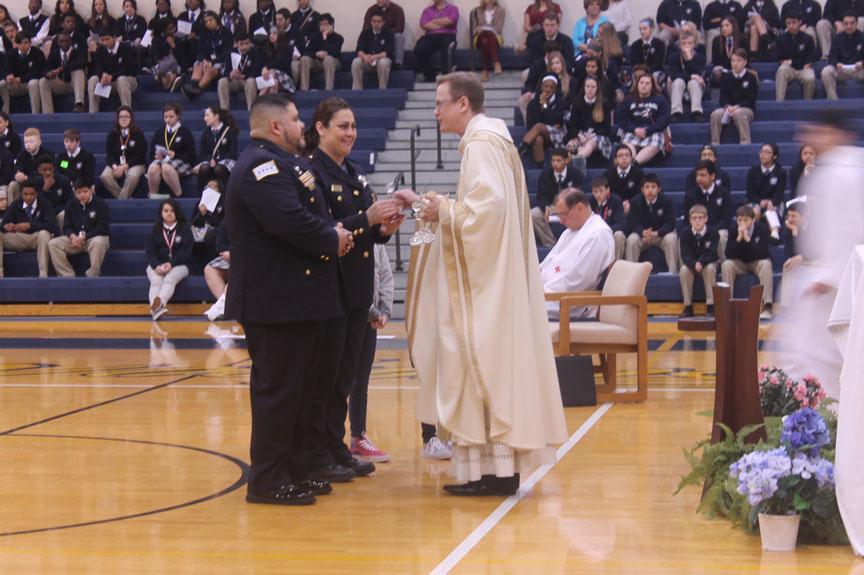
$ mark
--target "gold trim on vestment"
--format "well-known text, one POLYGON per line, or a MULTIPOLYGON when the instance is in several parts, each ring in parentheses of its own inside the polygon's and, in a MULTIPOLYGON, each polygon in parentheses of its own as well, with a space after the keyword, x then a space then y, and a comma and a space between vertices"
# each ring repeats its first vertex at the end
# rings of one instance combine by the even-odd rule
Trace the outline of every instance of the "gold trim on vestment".
POLYGON ((425 246, 412 246, 409 258, 409 266, 408 281, 406 293, 406 323, 408 336, 409 354, 413 347, 413 343, 416 331, 417 318, 417 309, 419 297, 419 292, 431 246, 426 244, 425 246))

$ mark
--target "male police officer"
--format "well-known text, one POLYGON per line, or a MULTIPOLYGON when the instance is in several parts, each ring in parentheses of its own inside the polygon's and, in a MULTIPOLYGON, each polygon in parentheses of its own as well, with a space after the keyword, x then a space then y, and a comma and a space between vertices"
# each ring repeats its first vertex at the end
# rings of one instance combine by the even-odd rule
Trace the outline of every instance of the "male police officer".
POLYGON ((353 235, 331 219, 322 194, 306 164, 295 156, 303 147, 303 126, 295 105, 281 96, 273 94, 257 98, 250 111, 251 144, 240 155, 227 186, 227 224, 232 243, 232 282, 227 298, 227 313, 242 323, 252 364, 250 388, 252 415, 251 466, 246 498, 248 502, 299 505, 315 503, 315 495, 331 492, 330 483, 308 479, 302 453, 305 405, 310 399, 323 320, 342 314, 337 280, 337 259, 353 248, 353 235))

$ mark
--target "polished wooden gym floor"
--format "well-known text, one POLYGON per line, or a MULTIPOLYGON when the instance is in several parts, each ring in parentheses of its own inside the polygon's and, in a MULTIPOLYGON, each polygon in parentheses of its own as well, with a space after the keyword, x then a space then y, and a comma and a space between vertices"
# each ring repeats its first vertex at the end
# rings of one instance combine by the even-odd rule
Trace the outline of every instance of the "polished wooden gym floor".
MULTIPOLYGON (((790 554, 762 554, 759 539, 694 514, 699 489, 672 496, 680 476, 688 470, 680 449, 706 436, 711 419, 697 413, 713 406, 714 342, 709 334, 677 333, 674 322, 651 321, 650 390, 647 403, 567 409, 570 440, 556 465, 523 479, 523 490, 516 498, 462 499, 443 495, 449 464, 420 459, 420 430, 413 414, 418 382, 406 354, 403 327, 396 323, 384 331, 371 382, 368 431, 371 438, 394 457, 373 476, 335 487, 334 493, 303 509, 245 504, 244 499, 249 430, 248 356, 233 324, 212 325, 196 319, 172 319, 155 328, 144 319, 9 319, 0 324, 0 574, 73 573, 137 574, 284 573, 315 574, 403 573, 566 574, 621 573, 644 574, 795 574, 864 573, 864 560, 857 561, 848 547, 806 547, 790 554)), ((624 382, 632 381, 635 361, 623 360, 624 382)), ((763 329, 764 349, 771 350, 770 329, 763 329)), ((764 351, 760 360, 778 360, 776 352, 764 351)))

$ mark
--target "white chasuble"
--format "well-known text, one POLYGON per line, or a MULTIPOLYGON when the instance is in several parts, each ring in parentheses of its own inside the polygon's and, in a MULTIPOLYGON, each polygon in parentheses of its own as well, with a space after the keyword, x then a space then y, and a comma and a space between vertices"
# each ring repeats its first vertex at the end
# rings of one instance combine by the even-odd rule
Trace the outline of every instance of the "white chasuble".
POLYGON ((406 301, 406 320, 410 351, 421 382, 417 413, 422 422, 439 425, 439 432, 450 435, 455 444, 453 470, 458 480, 479 480, 481 474, 513 475, 537 464, 554 462, 554 446, 568 439, 548 325, 523 168, 504 122, 481 114, 471 120, 459 145, 462 160, 456 200, 441 200, 435 242, 413 250, 406 301))

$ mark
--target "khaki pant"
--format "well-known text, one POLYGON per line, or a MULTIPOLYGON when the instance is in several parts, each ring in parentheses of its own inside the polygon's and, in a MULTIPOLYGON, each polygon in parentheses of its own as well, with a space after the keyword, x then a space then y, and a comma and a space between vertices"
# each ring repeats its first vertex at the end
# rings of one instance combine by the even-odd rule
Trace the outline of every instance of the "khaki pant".
POLYGON ((375 66, 364 64, 360 58, 355 58, 352 63, 351 69, 352 77, 352 90, 359 90, 363 89, 363 74, 369 72, 376 71, 380 90, 388 89, 389 77, 392 64, 391 60, 385 57, 377 61, 375 66))
POLYGON ((776 101, 784 101, 786 97, 787 86, 790 81, 796 81, 802 84, 805 100, 810 100, 814 97, 816 86, 816 82, 815 71, 811 68, 806 68, 801 70, 797 70, 790 65, 786 64, 781 64, 776 73, 775 80, 776 91, 775 94, 776 101))
POLYGON ((74 104, 83 106, 85 101, 86 77, 84 70, 74 70, 71 75, 71 82, 66 82, 57 78, 51 79, 43 78, 39 80, 39 89, 43 113, 54 113, 54 108, 53 95, 65 95, 70 93, 74 93, 74 104))
POLYGON ((728 241, 728 237, 729 231, 726 229, 722 229, 718 231, 719 238, 718 241, 718 265, 726 258, 725 254, 728 241))
POLYGON ((177 284, 189 275, 188 267, 184 265, 180 265, 172 268, 167 274, 163 275, 157 274, 152 267, 148 266, 146 270, 147 276, 150 281, 149 296, 149 303, 152 305, 156 297, 159 297, 163 305, 167 305, 175 291, 177 284))
POLYGON ((844 81, 850 79, 855 79, 860 81, 864 81, 864 70, 848 71, 844 69, 839 70, 835 67, 829 65, 822 68, 821 76, 824 88, 828 99, 833 100, 838 99, 837 92, 837 80, 844 81))
POLYGON ((255 78, 247 78, 244 80, 231 80, 224 77, 219 79, 217 86, 217 90, 220 108, 226 110, 230 110, 230 94, 237 92, 244 91, 247 105, 247 110, 251 109, 252 104, 256 99, 258 92, 255 78))
POLYGON ((671 113, 675 114, 683 112, 683 97, 685 90, 689 92, 691 104, 691 111, 702 113, 703 109, 702 104, 702 99, 704 91, 704 87, 698 81, 691 79, 687 81, 679 78, 671 82, 669 86, 669 90, 671 107, 671 113))
POLYGON ((715 38, 719 37, 721 33, 719 28, 705 31, 705 41, 706 57, 706 61, 709 65, 713 64, 713 42, 715 38))
POLYGON ((740 260, 730 260, 726 259, 721 266, 721 274, 723 282, 728 284, 733 290, 736 277, 748 273, 755 273, 760 284, 764 286, 762 302, 771 304, 773 300, 773 271, 770 258, 747 263, 740 260))
POLYGON ((4 249, 16 252, 29 251, 36 251, 40 279, 48 276, 48 271, 49 253, 48 248, 51 237, 51 233, 45 229, 34 233, 25 233, 21 232, 5 233, 0 234, 0 277, 3 277, 3 270, 2 253, 4 249))
POLYGON ((12 85, 4 82, 0 87, 0 98, 2 98, 2 108, 4 112, 10 113, 10 108, 11 98, 27 95, 29 96, 31 111, 36 114, 41 113, 41 102, 38 78, 25 83, 23 82, 12 85))
POLYGON ((626 238, 622 231, 613 231, 613 236, 615 255, 615 261, 624 259, 626 238))
POLYGON ((86 277, 99 277, 101 273, 101 265, 110 246, 109 236, 96 236, 84 241, 81 247, 73 247, 71 240, 68 236, 60 236, 51 240, 49 244, 49 252, 53 266, 58 275, 64 277, 75 277, 75 272, 68 260, 68 255, 87 252, 90 259, 90 267, 86 272, 86 277))
MULTIPOLYGON (((136 77, 120 76, 111 83, 112 91, 117 93, 119 97, 121 105, 132 107, 132 95, 137 89, 138 84, 136 77)), ((99 82, 99 78, 92 76, 89 80, 88 85, 89 107, 90 113, 98 113, 101 97, 95 94, 95 90, 96 86, 99 82)))
MULTIPOLYGON (((681 287, 684 305, 688 306, 692 304, 693 297, 694 271, 685 265, 682 265, 679 270, 679 279, 681 287)), ((713 288, 716 284, 717 274, 717 268, 715 263, 711 263, 703 266, 701 273, 705 290, 706 300, 706 305, 713 305, 713 288)))
POLYGON ((99 178, 104 186, 112 195, 116 199, 129 199, 137 187, 140 178, 144 175, 145 169, 144 165, 130 166, 125 175, 122 188, 115 177, 111 166, 106 166, 99 178))
POLYGON ((556 239, 546 218, 543 210, 538 207, 531 208, 531 215, 534 232, 536 240, 545 247, 553 247, 556 242, 556 239))
MULTIPOLYGON (((679 251, 677 233, 673 231, 668 233, 664 236, 655 238, 650 242, 650 247, 660 247, 664 254, 669 272, 674 274, 679 268, 678 262, 679 258, 679 251)), ((641 236, 635 233, 631 233, 626 239, 625 252, 625 257, 627 261, 638 262, 640 255, 644 248, 641 236)))
MULTIPOLYGON (((751 144, 751 134, 750 125, 753 119, 754 115, 752 110, 748 108, 739 108, 731 119, 739 131, 739 140, 740 144, 751 144)), ((717 108, 712 113, 710 117, 710 125, 711 141, 712 145, 718 145, 720 142, 720 138, 722 127, 721 121, 724 114, 724 108, 717 108)))
POLYGON ((311 72, 323 72, 325 80, 325 90, 334 90, 336 72, 341 68, 341 61, 328 55, 321 59, 316 57, 304 56, 300 59, 300 91, 309 91, 310 87, 310 80, 311 72))

